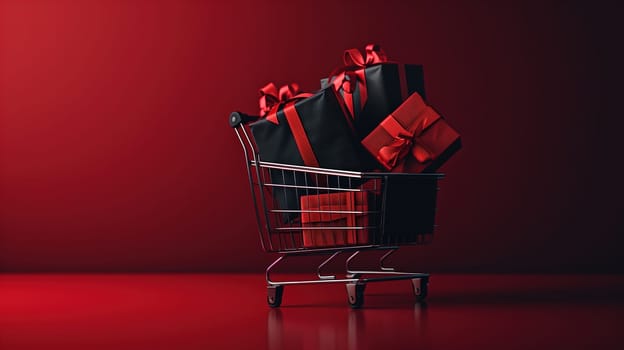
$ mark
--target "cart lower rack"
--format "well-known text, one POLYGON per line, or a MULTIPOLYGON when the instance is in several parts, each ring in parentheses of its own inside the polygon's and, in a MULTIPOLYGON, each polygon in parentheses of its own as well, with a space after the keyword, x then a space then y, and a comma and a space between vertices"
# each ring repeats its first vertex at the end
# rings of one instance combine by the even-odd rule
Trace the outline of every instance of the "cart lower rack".
POLYGON ((366 283, 396 280, 410 280, 417 301, 424 300, 427 295, 429 273, 401 272, 383 264, 387 258, 402 246, 429 243, 432 237, 436 207, 437 182, 443 174, 413 174, 346 171, 266 162, 260 160, 246 124, 256 119, 234 111, 229 120, 243 148, 261 245, 264 251, 281 255, 266 268, 267 300, 271 308, 280 306, 285 285, 325 283, 345 283, 347 291, 349 306, 359 309, 363 304, 366 283), (285 264, 297 257, 311 255, 326 257, 316 268, 316 278, 301 280, 273 280, 271 274, 278 265, 285 264), (363 270, 354 268, 354 262, 366 252, 381 252, 377 267, 363 270), (322 270, 339 256, 346 258, 344 276, 322 274, 322 270))

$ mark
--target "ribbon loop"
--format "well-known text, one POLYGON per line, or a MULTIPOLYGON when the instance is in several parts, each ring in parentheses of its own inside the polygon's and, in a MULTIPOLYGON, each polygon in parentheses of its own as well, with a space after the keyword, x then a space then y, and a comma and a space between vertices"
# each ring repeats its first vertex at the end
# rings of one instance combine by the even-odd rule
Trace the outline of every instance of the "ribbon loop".
POLYGON ((386 62, 388 61, 387 57, 385 53, 378 44, 368 44, 365 49, 366 55, 366 63, 367 65, 386 62))
POLYGON ((298 84, 292 83, 282 86, 278 89, 275 84, 271 82, 266 85, 259 90, 259 96, 260 117, 264 118, 273 123, 278 124, 277 116, 276 114, 279 107, 291 101, 308 97, 312 95, 308 93, 301 93, 298 84))
POLYGON ((279 102, 277 88, 274 83, 269 83, 263 87, 259 91, 259 96, 260 117, 266 116, 270 112, 271 108, 279 102))
POLYGON ((352 66, 363 67, 374 64, 386 62, 388 61, 387 57, 385 53, 378 44, 368 44, 365 48, 365 57, 359 50, 355 48, 349 49, 344 51, 343 61, 346 66, 352 66))
POLYGON ((354 106, 353 98, 356 88, 359 88, 360 105, 359 110, 363 109, 367 101, 368 97, 366 79, 364 68, 370 65, 387 62, 388 60, 385 53, 378 44, 369 44, 365 47, 364 56, 360 50, 354 48, 345 50, 343 57, 344 66, 333 71, 329 77, 329 81, 337 91, 342 90, 346 105, 352 117, 355 118, 357 110, 354 106))
POLYGON ((358 49, 352 48, 354 49, 351 49, 345 50, 344 54, 343 59, 344 64, 348 66, 355 66, 362 67, 365 65, 365 61, 361 53, 358 49))
POLYGON ((433 153, 423 144, 419 140, 419 136, 425 132, 428 128, 440 119, 439 115, 429 107, 425 107, 418 116, 416 123, 406 128, 392 114, 379 124, 393 139, 392 142, 380 148, 377 154, 377 159, 389 170, 394 168, 410 153, 419 163, 425 163, 433 158, 433 153))
POLYGON ((299 89, 299 85, 295 83, 291 83, 281 87, 279 90, 279 101, 282 102, 292 99, 295 95, 299 94, 300 90, 299 89))
POLYGON ((389 144, 381 148, 378 153, 378 160, 389 169, 394 168, 409 152, 412 147, 414 136, 415 133, 405 128, 391 115, 383 121, 380 125, 389 135, 393 137, 393 141, 389 144))

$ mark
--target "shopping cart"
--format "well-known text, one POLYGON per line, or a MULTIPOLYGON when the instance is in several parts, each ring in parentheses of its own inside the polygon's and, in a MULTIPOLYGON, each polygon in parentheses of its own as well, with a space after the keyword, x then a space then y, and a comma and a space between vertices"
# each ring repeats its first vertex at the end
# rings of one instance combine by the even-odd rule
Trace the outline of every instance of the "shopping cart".
POLYGON ((258 118, 234 111, 229 118, 230 125, 234 130, 243 148, 260 240, 263 250, 267 252, 278 253, 279 257, 266 268, 267 300, 270 307, 280 307, 284 286, 321 283, 345 283, 351 308, 360 308, 363 304, 366 283, 410 279, 417 302, 424 300, 428 293, 429 273, 401 272, 384 264, 387 258, 401 246, 431 243, 434 227, 438 179, 442 178, 443 174, 412 174, 350 171, 283 164, 261 161, 247 125, 258 118), (310 255, 329 256, 316 267, 316 278, 303 280, 272 280, 271 273, 277 265, 293 258, 310 255), (361 269, 353 267, 357 257, 368 251, 381 253, 378 265, 372 269, 361 269), (344 276, 323 273, 323 269, 340 254, 347 254, 344 276))

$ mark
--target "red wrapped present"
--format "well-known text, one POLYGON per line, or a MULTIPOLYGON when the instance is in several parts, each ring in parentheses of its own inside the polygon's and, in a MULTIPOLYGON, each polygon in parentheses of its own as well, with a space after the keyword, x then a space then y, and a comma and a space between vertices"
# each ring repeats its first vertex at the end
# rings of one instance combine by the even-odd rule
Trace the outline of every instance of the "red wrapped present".
POLYGON ((394 111, 388 116, 367 136, 362 141, 363 146, 388 170, 395 172, 417 173, 421 172, 434 171, 445 161, 461 147, 460 135, 432 108, 426 104, 420 95, 414 93, 407 99, 394 111))
POLYGON ((348 245, 365 244, 369 243, 368 227, 368 199, 366 194, 362 192, 340 192, 302 196, 300 202, 302 211, 301 222, 303 229, 303 246, 308 247, 324 247, 348 245))

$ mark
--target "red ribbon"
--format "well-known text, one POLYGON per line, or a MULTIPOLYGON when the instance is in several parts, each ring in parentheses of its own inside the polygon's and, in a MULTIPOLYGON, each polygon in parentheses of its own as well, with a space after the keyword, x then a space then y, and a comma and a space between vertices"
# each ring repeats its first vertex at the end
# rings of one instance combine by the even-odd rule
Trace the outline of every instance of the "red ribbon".
POLYGON ((277 117, 277 113, 280 107, 283 106, 283 111, 294 138, 297 147, 305 165, 313 167, 319 167, 319 164, 300 119, 300 117, 295 107, 295 103, 299 100, 312 96, 312 93, 300 93, 298 84, 294 83, 288 84, 283 86, 278 90, 275 84, 269 83, 260 89, 260 96, 259 100, 260 112, 260 116, 273 123, 279 125, 277 117))
POLYGON ((316 157, 305 130, 301 122, 300 117, 295 107, 295 100, 287 103, 283 110, 287 121, 293 135, 295 142, 303 161, 306 166, 315 167, 320 167, 319 163, 316 157))
POLYGON ((280 106, 284 105, 288 102, 308 97, 313 94, 307 93, 300 93, 299 84, 293 83, 282 86, 278 89, 274 83, 269 83, 259 90, 260 97, 259 98, 260 116, 277 125, 279 124, 276 114, 280 106))
POLYGON ((343 60, 346 66, 354 66, 363 67, 374 64, 379 63, 387 62, 388 61, 387 57, 385 53, 378 44, 368 44, 365 48, 365 56, 363 56, 359 50, 354 48, 346 50, 344 54, 343 60))
POLYGON ((364 69, 368 66, 375 64, 387 62, 388 60, 386 55, 379 45, 375 44, 370 44, 365 47, 365 52, 364 56, 357 48, 349 49, 344 52, 343 61, 345 66, 334 70, 330 75, 329 80, 336 90, 342 89, 344 93, 344 99, 351 116, 355 116, 354 112, 353 93, 355 92, 356 84, 359 86, 360 98, 360 109, 364 107, 368 97, 367 92, 366 79, 364 69), (332 77, 336 78, 332 81, 332 77))
POLYGON ((424 163, 432 159, 433 153, 424 146, 423 144, 419 143, 419 136, 427 129, 442 117, 429 107, 426 107, 417 119, 415 119, 416 122, 407 128, 407 129, 396 120, 392 114, 379 125, 390 135, 395 139, 391 143, 381 148, 377 154, 377 159, 389 170, 395 168, 400 161, 410 154, 420 163, 424 163))

